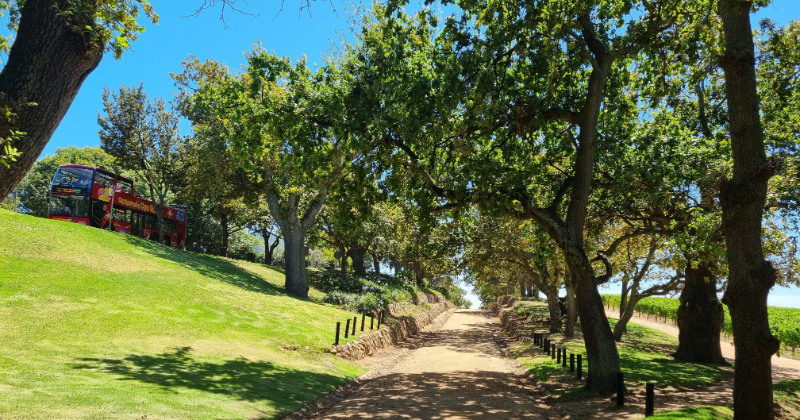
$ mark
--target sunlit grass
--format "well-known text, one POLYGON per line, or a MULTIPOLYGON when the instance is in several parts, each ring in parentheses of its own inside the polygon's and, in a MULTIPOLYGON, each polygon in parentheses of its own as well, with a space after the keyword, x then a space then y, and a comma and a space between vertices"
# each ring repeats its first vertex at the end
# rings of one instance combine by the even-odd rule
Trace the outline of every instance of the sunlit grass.
POLYGON ((356 316, 321 302, 322 293, 312 290, 309 299, 297 299, 283 293, 283 275, 260 265, 182 251, 134 237, 63 222, 40 219, 0 210, 0 342, 4 348, 0 355, 0 418, 197 418, 236 418, 273 417, 294 409, 363 372, 364 368, 326 353, 333 342, 336 322, 356 316))
MULTIPOLYGON (((680 362, 675 361, 671 356, 677 347, 677 339, 667 334, 648 328, 629 323, 628 330, 622 342, 617 344, 621 366, 627 388, 644 389, 646 382, 651 382, 660 387, 665 386, 688 389, 712 384, 730 376, 730 372, 714 366, 680 362)), ((548 334, 549 338, 560 348, 566 348, 568 353, 581 354, 583 359, 583 379, 578 381, 576 373, 569 372, 569 367, 565 367, 532 343, 516 344, 512 346, 512 350, 519 360, 548 391, 559 400, 570 400, 590 395, 582 391, 589 367, 582 337, 578 333, 574 339, 565 339, 562 334, 548 334)), ((536 313, 547 306, 541 303, 525 302, 527 313, 536 313)), ((546 333, 545 324, 537 331, 546 333)), ((616 320, 610 319, 612 329, 616 320)))
POLYGON ((691 407, 679 410, 664 412, 657 412, 649 418, 664 420, 683 420, 687 419, 700 420, 726 420, 733 419, 733 412, 730 408, 722 406, 702 406, 700 407, 691 407))

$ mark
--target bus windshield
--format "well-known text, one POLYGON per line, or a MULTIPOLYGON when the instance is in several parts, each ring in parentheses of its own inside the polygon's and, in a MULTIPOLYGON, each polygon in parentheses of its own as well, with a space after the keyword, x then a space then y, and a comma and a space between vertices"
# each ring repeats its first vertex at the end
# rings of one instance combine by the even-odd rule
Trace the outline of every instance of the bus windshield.
POLYGON ((87 168, 65 167, 59 167, 53 179, 53 186, 60 186, 72 188, 88 188, 91 184, 93 170, 87 168))

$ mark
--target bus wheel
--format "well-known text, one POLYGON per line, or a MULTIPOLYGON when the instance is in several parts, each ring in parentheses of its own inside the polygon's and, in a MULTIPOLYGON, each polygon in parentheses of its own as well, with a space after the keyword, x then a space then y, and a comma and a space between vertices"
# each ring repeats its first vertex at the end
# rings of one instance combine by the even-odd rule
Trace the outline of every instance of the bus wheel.
POLYGON ((158 241, 158 234, 152 232, 148 239, 154 241, 158 241))
POLYGON ((164 245, 169 246, 171 246, 171 242, 169 238, 165 238, 164 241, 164 245))

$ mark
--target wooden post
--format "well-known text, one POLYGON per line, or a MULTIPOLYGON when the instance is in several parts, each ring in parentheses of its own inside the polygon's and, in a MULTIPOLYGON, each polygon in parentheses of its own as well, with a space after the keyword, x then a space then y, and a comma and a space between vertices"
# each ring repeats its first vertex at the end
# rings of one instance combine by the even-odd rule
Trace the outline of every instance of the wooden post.
POLYGON ((646 383, 646 401, 645 416, 648 417, 654 414, 654 383, 646 383))
POLYGON ((340 332, 341 322, 337 322, 336 325, 336 330, 335 341, 334 345, 339 345, 340 339, 340 332))
POLYGON ((567 349, 565 348, 563 348, 562 361, 562 367, 567 367, 567 349))
POLYGON ((374 317, 372 314, 370 317, 371 322, 370 320, 370 330, 373 330, 374 326, 374 317))
POLYGON ((353 317, 352 329, 352 333, 350 333, 354 336, 356 335, 357 319, 357 317, 353 317))
POLYGON ((556 357, 556 346, 555 344, 551 344, 551 359, 555 359, 556 357))
POLYGON ((558 348, 557 351, 557 355, 556 360, 557 358, 557 364, 561 364, 561 352, 562 354, 561 348, 558 348))
POLYGON ((545 351, 546 355, 549 355, 550 353, 550 341, 549 339, 545 339, 544 341, 543 350, 545 351))
POLYGON ((624 406, 624 377, 622 372, 617 372, 617 381, 616 385, 617 391, 617 396, 616 400, 617 406, 621 407, 624 406))
POLYGON ((346 322, 345 332, 344 337, 347 338, 349 337, 350 323, 351 320, 349 318, 346 322))
POLYGON ((365 314, 362 314, 361 325, 361 332, 364 332, 365 320, 365 314))
POLYGON ((574 372, 575 370, 575 355, 576 354, 572 353, 570 355, 570 365, 569 370, 570 372, 574 372))
POLYGON ((582 379, 582 356, 583 355, 579 354, 577 356, 577 377, 578 379, 582 379))

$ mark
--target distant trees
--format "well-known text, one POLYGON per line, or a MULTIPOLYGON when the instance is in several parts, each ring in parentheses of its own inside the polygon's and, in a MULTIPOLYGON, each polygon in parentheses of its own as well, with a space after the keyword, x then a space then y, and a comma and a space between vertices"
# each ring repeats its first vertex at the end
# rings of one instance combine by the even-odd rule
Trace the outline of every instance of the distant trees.
MULTIPOLYGON (((147 186, 150 198, 154 203, 160 232, 164 232, 164 226, 162 210, 177 178, 177 171, 179 163, 179 146, 181 141, 177 115, 168 109, 166 103, 163 99, 150 100, 141 85, 134 88, 123 86, 115 94, 106 88, 103 95, 104 115, 98 114, 99 132, 102 148, 117 159, 120 165, 137 173, 147 186)), ((163 233, 158 240, 163 241, 163 233)))

